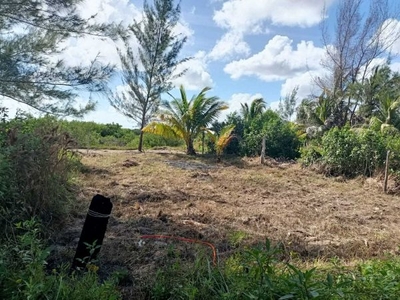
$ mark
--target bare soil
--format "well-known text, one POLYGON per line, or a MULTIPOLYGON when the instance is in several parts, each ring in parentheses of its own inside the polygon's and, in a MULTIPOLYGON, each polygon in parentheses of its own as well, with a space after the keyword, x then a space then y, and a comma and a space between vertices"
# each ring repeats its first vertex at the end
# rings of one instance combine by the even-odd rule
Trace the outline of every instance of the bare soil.
MULTIPOLYGON (((122 267, 128 270, 134 283, 126 286, 138 286, 143 282, 154 277, 155 272, 168 258, 168 250, 171 245, 180 249, 180 255, 189 260, 193 258, 202 246, 165 239, 144 239, 142 235, 166 235, 210 242, 217 248, 219 260, 234 252, 237 246, 262 242, 267 238, 274 242, 281 242, 287 253, 296 254, 300 259, 327 258, 337 257, 346 260, 380 257, 388 253, 397 254, 400 237, 400 197, 382 194, 381 179, 358 179, 329 178, 306 169, 295 163, 279 163, 271 161, 266 165, 260 165, 258 158, 226 158, 219 164, 215 158, 207 156, 189 157, 182 153, 164 150, 146 152, 109 150, 81 151, 84 172, 78 177, 82 187, 79 198, 83 213, 76 215, 57 241, 63 254, 72 257, 90 200, 97 192, 111 198, 114 206, 101 252, 101 260, 108 271, 122 267)), ((138 288, 132 287, 125 289, 126 298, 137 294, 138 288)))

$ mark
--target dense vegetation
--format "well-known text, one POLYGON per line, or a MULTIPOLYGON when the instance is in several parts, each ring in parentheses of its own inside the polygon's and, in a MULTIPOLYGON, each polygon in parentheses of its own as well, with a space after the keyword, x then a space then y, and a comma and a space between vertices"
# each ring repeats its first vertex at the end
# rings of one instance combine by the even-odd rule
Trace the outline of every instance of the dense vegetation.
MULTIPOLYGON (((124 128, 118 124, 98 124, 94 122, 74 121, 67 121, 59 121, 60 129, 70 134, 70 135, 74 140, 77 148, 86 149, 138 149, 140 136, 140 132, 137 128, 133 130, 124 128)), ((165 138, 159 135, 147 134, 143 136, 143 145, 145 149, 156 147, 164 147, 162 146, 177 147, 182 146, 182 142, 176 138, 165 138)))

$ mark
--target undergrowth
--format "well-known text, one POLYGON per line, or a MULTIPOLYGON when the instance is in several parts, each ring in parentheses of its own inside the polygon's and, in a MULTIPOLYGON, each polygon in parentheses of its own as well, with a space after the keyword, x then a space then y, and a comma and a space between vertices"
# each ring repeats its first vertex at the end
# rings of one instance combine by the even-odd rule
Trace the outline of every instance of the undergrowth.
POLYGON ((61 131, 56 121, 50 118, 46 119, 22 118, 0 123, 0 219, 1 231, 8 234, 16 222, 27 220, 33 217, 37 217, 45 228, 53 228, 67 216, 74 198, 74 188, 70 180, 72 174, 79 164, 79 159, 71 149, 74 144, 70 136, 66 133, 61 131))
POLYGON ((326 268, 301 268, 292 263, 282 261, 279 247, 274 247, 268 240, 265 244, 240 251, 219 264, 218 267, 213 267, 209 260, 204 257, 200 257, 190 266, 175 261, 158 272, 154 285, 149 288, 148 297, 154 299, 303 299, 400 299, 400 259, 392 258, 385 260, 374 260, 363 262, 352 268, 342 266, 337 263, 332 263, 326 268))
POLYGON ((69 273, 69 266, 65 265, 51 270, 47 270, 47 262, 50 252, 45 246, 44 242, 41 238, 39 223, 32 219, 27 221, 17 223, 15 236, 0 246, 0 299, 11 299, 9 300, 29 299, 33 300, 40 299, 65 300, 76 299, 90 300, 107 299, 109 300, 120 299, 120 294, 116 288, 117 282, 117 278, 112 277, 104 282, 100 282, 95 268, 91 268, 87 273, 69 273))

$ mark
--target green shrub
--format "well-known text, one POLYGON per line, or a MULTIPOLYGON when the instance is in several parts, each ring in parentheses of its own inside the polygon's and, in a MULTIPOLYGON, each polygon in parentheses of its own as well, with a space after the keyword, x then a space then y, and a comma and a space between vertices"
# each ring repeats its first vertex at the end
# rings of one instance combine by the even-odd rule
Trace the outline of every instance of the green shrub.
MULTIPOLYGON (((173 147, 183 146, 183 141, 179 139, 166 138, 159 135, 152 134, 148 133, 147 133, 143 135, 143 144, 144 148, 165 147, 163 146, 173 147)), ((134 137, 134 139, 127 144, 127 147, 136 149, 138 148, 139 140, 139 135, 138 135, 134 137)))
POLYGON ((353 277, 352 284, 347 288, 347 292, 351 295, 352 294, 359 295, 357 299, 399 299, 400 295, 400 262, 398 258, 394 257, 383 260, 376 260, 368 261, 357 266, 357 270, 351 272, 348 277, 353 277))
POLYGON ((325 172, 331 175, 343 175, 353 177, 358 175, 371 176, 383 167, 385 159, 387 143, 384 136, 379 132, 368 129, 360 129, 354 130, 347 127, 342 128, 334 128, 324 134, 321 141, 315 141, 301 149, 301 161, 304 165, 309 166, 316 163, 320 164, 325 172))
POLYGON ((34 216, 38 217, 46 227, 51 221, 53 225, 68 213, 69 204, 73 198, 72 186, 69 182, 70 175, 77 165, 78 158, 74 156, 70 149, 73 144, 69 135, 59 131, 56 120, 52 118, 34 119, 29 118, 21 120, 16 119, 1 125, 0 134, 0 171, 0 213, 2 217, 0 221, 2 231, 9 229, 15 222, 29 219, 34 216))
POLYGON ((323 159, 322 154, 322 150, 320 146, 316 143, 311 143, 302 147, 300 150, 301 156, 299 160, 302 165, 305 166, 311 166, 318 163, 322 162, 323 159))
MULTIPOLYGON (((243 118, 235 112, 228 115, 226 121, 227 119, 226 124, 221 124, 225 126, 234 125, 235 127, 233 133, 234 134, 236 138, 233 139, 226 148, 224 152, 227 154, 232 154, 239 155, 244 153, 244 150, 242 148, 243 144, 244 130, 245 127, 243 118)), ((222 125, 221 128, 223 127, 222 125)))
POLYGON ((392 135, 388 135, 384 134, 386 148, 391 151, 390 159, 390 163, 389 165, 392 172, 396 172, 398 174, 400 171, 400 134, 392 135))
MULTIPOLYGON (((106 149, 137 149, 138 147, 140 130, 134 129, 134 130, 123 128, 118 124, 100 124, 92 122, 76 121, 59 121, 62 129, 69 133, 71 137, 75 140, 77 148, 106 149)), ((176 147, 182 144, 181 140, 173 139, 169 139, 155 135, 149 134, 145 134, 143 143, 145 148, 150 148, 164 146, 176 147)))
POLYGON ((46 249, 44 244, 40 237, 40 232, 38 223, 33 220, 17 223, 15 237, 0 246, 0 299, 8 299, 12 300, 27 299, 60 299, 58 300, 81 299, 93 300, 102 299, 119 299, 121 298, 116 288, 116 280, 112 279, 100 283, 97 275, 94 271, 90 271, 84 274, 76 274, 68 275, 68 266, 53 269, 52 271, 46 271, 47 261, 50 251, 46 249))
POLYGON ((245 155, 251 156, 256 155, 260 155, 261 151, 261 145, 263 136, 266 136, 266 155, 275 158, 293 159, 299 157, 299 152, 300 142, 295 131, 292 127, 289 122, 282 120, 277 113, 271 110, 267 110, 266 112, 252 120, 250 126, 245 129, 242 145, 243 150, 245 155))

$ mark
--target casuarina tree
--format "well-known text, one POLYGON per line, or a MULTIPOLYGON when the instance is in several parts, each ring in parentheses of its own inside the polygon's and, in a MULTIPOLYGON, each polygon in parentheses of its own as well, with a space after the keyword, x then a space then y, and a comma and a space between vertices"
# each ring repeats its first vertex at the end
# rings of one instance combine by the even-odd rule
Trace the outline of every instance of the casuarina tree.
POLYGON ((90 101, 85 106, 77 107, 75 100, 80 91, 98 92, 103 90, 108 79, 113 70, 111 66, 101 64, 95 59, 86 66, 67 66, 61 58, 62 49, 59 45, 71 37, 78 37, 84 35, 99 35, 103 37, 109 33, 110 26, 102 25, 88 25, 88 20, 81 18, 77 11, 77 5, 81 0, 22 0, 18 1, 0 1, 0 100, 13 100, 27 105, 40 111, 57 115, 71 115, 80 116, 84 113, 94 108, 94 103, 90 101))
POLYGON ((187 60, 186 58, 180 59, 179 54, 187 38, 176 32, 176 25, 178 24, 180 16, 180 5, 174 6, 174 0, 154 0, 154 6, 149 5, 147 1, 144 2, 144 12, 142 21, 135 21, 129 28, 130 35, 134 37, 138 47, 131 47, 132 39, 128 36, 124 38, 124 47, 118 49, 122 70, 122 82, 126 89, 114 92, 109 92, 108 97, 112 106, 120 112, 137 123, 140 129, 140 135, 138 148, 139 152, 143 150, 143 132, 142 130, 158 110, 160 102, 160 95, 172 89, 172 80, 182 75, 183 72, 179 73, 175 72, 178 65, 187 60))

